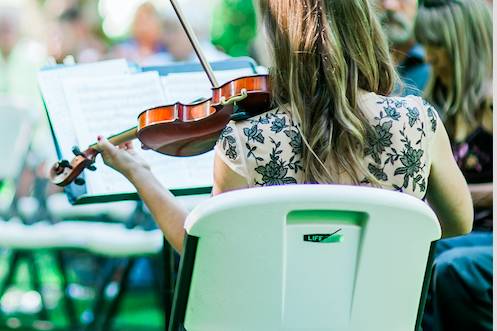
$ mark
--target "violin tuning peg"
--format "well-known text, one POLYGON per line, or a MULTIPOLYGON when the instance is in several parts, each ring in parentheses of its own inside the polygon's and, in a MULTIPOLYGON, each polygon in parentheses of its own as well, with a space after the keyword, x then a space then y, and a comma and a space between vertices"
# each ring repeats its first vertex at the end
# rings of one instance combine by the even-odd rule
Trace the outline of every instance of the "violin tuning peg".
POLYGON ((96 166, 92 165, 91 165, 86 168, 91 171, 96 171, 97 170, 96 166))
POLYGON ((73 168, 70 163, 70 162, 66 160, 62 160, 58 162, 58 167, 63 168, 67 168, 71 169, 73 168))
POLYGON ((84 156, 84 154, 83 154, 78 146, 73 146, 72 149, 72 153, 76 156, 84 156))
POLYGON ((79 177, 75 179, 74 182, 75 184, 81 186, 86 184, 84 183, 86 183, 84 179, 80 177, 79 177))

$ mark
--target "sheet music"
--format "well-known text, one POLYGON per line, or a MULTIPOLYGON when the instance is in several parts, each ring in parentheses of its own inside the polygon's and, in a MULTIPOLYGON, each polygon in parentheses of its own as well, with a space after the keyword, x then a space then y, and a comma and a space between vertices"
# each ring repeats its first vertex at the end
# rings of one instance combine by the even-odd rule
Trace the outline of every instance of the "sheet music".
POLYGON ((90 78, 71 78, 63 80, 63 87, 69 107, 71 117, 78 141, 81 146, 88 146, 95 142, 98 134, 109 136, 129 129, 137 125, 137 117, 143 111, 155 107, 164 105, 166 101, 159 77, 158 72, 147 72, 129 75, 109 76, 102 76, 90 78))
MULTIPOLYGON (((130 75, 111 76, 82 79, 64 79, 63 85, 77 139, 82 149, 94 143, 98 135, 110 136, 131 128, 137 125, 137 116, 144 110, 165 104, 165 98, 157 71, 130 75)), ((85 175, 89 194, 107 194, 119 192, 134 192, 132 185, 120 174, 104 165, 100 158, 96 163, 98 171, 94 173, 86 170, 85 175)))
MULTIPOLYGON (((187 103, 202 97, 211 98, 211 88, 209 80, 203 72, 169 74, 165 77, 159 77, 157 72, 148 72, 132 74, 125 60, 113 60, 93 64, 79 65, 40 72, 39 77, 40 86, 61 152, 65 158, 72 159, 71 146, 78 145, 82 150, 94 143, 97 135, 110 136, 136 126, 138 114, 147 109, 180 101, 187 103)), ((142 150, 140 142, 136 139, 133 144, 139 155, 147 161, 160 182, 168 189, 187 189, 212 186, 214 151, 193 157, 172 157, 159 154, 153 151, 142 150)), ((135 188, 120 174, 103 164, 102 157, 98 157, 96 162, 97 172, 84 171, 87 196, 102 196, 136 192, 135 188)), ((220 84, 235 78, 254 74, 251 68, 215 71, 216 76, 220 84)))
MULTIPOLYGON (((188 103, 203 98, 210 98, 212 95, 212 87, 209 80, 204 72, 192 72, 190 73, 173 73, 161 78, 162 84, 165 91, 168 103, 173 103, 177 102, 188 103)), ((242 76, 253 75, 253 70, 250 68, 245 68, 241 69, 216 71, 215 76, 219 84, 221 85, 228 81, 242 76)))
POLYGON ((175 157, 162 155, 152 151, 142 151, 146 159, 151 165, 152 171, 162 184, 169 189, 185 189, 203 187, 208 187, 212 186, 213 180, 213 172, 214 150, 198 156, 188 157, 175 157))
POLYGON ((71 159, 73 156, 71 150, 73 145, 78 145, 70 117, 68 106, 64 93, 62 80, 68 77, 92 77, 102 75, 108 75, 129 74, 129 70, 126 60, 120 59, 88 64, 46 70, 38 72, 38 80, 43 97, 50 115, 50 119, 60 147, 62 157, 71 159))
MULTIPOLYGON (((107 136, 126 130, 136 125, 138 114, 147 109, 166 104, 165 98, 159 77, 157 72, 148 72, 125 76, 115 76, 87 79, 68 79, 64 81, 64 89, 71 113, 73 123, 80 146, 87 146, 95 142, 96 136, 100 134, 107 136)), ((153 172, 164 186, 170 189, 200 187, 212 185, 212 170, 213 156, 212 152, 197 157, 183 158, 164 156, 152 151, 142 151, 139 141, 135 140, 134 145, 139 154, 151 167, 153 172)), ((85 171, 88 193, 98 195, 136 192, 133 186, 120 174, 105 165, 99 156, 96 162, 97 172, 85 171)))

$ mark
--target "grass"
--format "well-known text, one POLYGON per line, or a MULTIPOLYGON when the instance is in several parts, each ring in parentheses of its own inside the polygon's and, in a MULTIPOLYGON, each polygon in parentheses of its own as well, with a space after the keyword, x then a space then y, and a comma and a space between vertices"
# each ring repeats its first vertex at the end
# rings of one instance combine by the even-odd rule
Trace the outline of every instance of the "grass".
MULTIPOLYGON (((153 331, 164 330, 163 323, 163 313, 157 303, 156 289, 149 287, 137 289, 129 289, 124 299, 114 324, 114 329, 121 331, 153 331)), ((61 277, 57 271, 53 256, 48 252, 40 252, 35 254, 36 265, 41 272, 43 291, 47 300, 48 311, 51 323, 50 330, 69 330, 62 300, 61 286, 61 277)), ((33 323, 37 324, 37 316, 14 312, 7 315, 1 313, 0 318, 0 331, 7 330, 33 330, 33 323)), ((31 291, 29 269, 24 261, 18 270, 14 284, 17 295, 31 291)), ((88 311, 92 306, 94 295, 90 295, 74 299, 79 315, 84 316, 83 312, 88 311)), ((3 251, 0 255, 0 283, 3 283, 5 275, 8 269, 8 252, 3 251)), ((70 275, 71 283, 78 283, 77 275, 70 275)), ((85 288, 92 292, 91 286, 81 286, 85 288)), ((43 322, 40 327, 44 327, 43 322)))

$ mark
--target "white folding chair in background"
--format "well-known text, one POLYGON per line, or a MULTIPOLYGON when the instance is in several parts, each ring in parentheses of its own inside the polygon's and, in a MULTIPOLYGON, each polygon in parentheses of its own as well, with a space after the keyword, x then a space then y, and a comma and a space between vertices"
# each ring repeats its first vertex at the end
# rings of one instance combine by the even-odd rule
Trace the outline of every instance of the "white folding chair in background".
MULTIPOLYGON (((34 119, 29 110, 21 100, 0 96, 0 112, 2 119, 0 122, 0 132, 2 132, 2 139, 0 139, 0 153, 1 157, 0 168, 0 192, 3 185, 15 188, 25 164, 33 133, 34 124, 34 119)), ((8 218, 10 214, 15 193, 13 188, 9 194, 0 194, 0 218, 8 218)))
MULTIPOLYGON (((48 215, 58 223, 53 227, 61 239, 59 249, 83 251, 96 256, 102 263, 95 290, 96 296, 93 307, 84 314, 85 318, 86 329, 94 331, 111 329, 113 321, 117 314, 128 286, 130 274, 138 259, 145 257, 154 262, 154 279, 161 284, 156 284, 161 290, 156 292, 166 312, 165 319, 169 319, 173 290, 173 279, 175 260, 174 253, 167 243, 163 245, 164 240, 160 230, 144 229, 139 223, 147 223, 148 214, 141 208, 142 204, 130 201, 81 205, 71 205, 63 192, 48 197, 46 203, 48 215), (158 255, 162 250, 163 256, 158 255)), ((208 199, 209 195, 178 196, 178 201, 186 208, 191 210, 202 201, 208 199)))
MULTIPOLYGON (((93 319, 85 329, 89 331, 104 331, 112 329, 113 322, 118 313, 122 300, 126 293, 129 283, 129 274, 139 258, 146 257, 153 258, 156 263, 154 276, 159 281, 157 294, 166 313, 164 317, 165 321, 169 321, 173 291, 173 276, 175 272, 175 254, 169 245, 164 239, 162 232, 158 229, 145 231, 139 228, 130 229, 116 228, 111 228, 107 225, 101 224, 101 231, 98 225, 94 225, 93 229, 87 228, 88 241, 86 246, 88 251, 98 256, 115 259, 115 270, 104 274, 103 280, 99 285, 97 290, 98 294, 92 309, 94 314, 93 319), (107 305, 105 295, 109 292, 116 292, 114 296, 107 305), (108 291, 113 288, 117 291, 108 291), (162 252, 162 256, 157 255, 162 252)), ((191 195, 177 198, 184 208, 191 210, 201 202, 207 200, 211 195, 191 195)), ((82 226, 82 222, 62 222, 57 225, 61 228, 65 225, 69 233, 66 238, 73 237, 71 227, 76 226, 82 226)), ((83 210, 94 205, 75 206, 74 210, 83 210)), ((125 204, 121 202, 113 205, 125 204)), ((141 209, 137 208, 138 214, 141 209)))
POLYGON ((29 103, 23 100, 6 97, 0 97, 0 113, 2 117, 0 124, 0 131, 5 139, 0 139, 0 155, 2 155, 2 162, 0 162, 0 181, 12 188, 9 192, 2 191, 0 205, 0 248, 11 250, 8 259, 8 269, 0 287, 0 300, 14 280, 15 273, 22 259, 27 260, 33 289, 40 293, 41 305, 39 316, 41 320, 47 320, 48 316, 42 294, 41 278, 32 252, 37 249, 51 247, 55 242, 55 236, 48 229, 49 225, 45 223, 36 225, 36 230, 26 223, 19 208, 19 190, 21 186, 20 178, 28 162, 28 156, 36 121, 32 111, 29 107, 29 103))
POLYGON ((266 330, 339 331, 399 331, 414 330, 419 327, 424 304, 424 297, 431 270, 429 262, 434 242, 440 238, 442 231, 435 215, 425 203, 408 195, 390 191, 364 187, 321 185, 292 185, 242 190, 219 195, 195 209, 188 217, 185 228, 187 232, 169 327, 170 331, 266 330))
POLYGON ((123 297, 127 289, 130 274, 138 259, 145 257, 155 257, 162 249, 162 233, 158 230, 145 231, 138 223, 146 217, 139 205, 134 201, 128 201, 79 205, 71 205, 64 193, 51 195, 47 199, 47 213, 57 222, 53 227, 55 232, 59 235, 61 248, 74 253, 81 252, 86 256, 91 255, 99 270, 95 280, 95 299, 91 308, 81 314, 85 330, 97 331, 111 329, 113 320, 117 313, 123 297))
MULTIPOLYGON (((80 251, 93 255, 100 271, 97 276, 95 287, 96 296, 91 308, 83 314, 84 318, 85 330, 98 331, 111 329, 115 318, 118 314, 122 301, 128 290, 132 271, 140 259, 147 258, 152 266, 152 277, 154 281, 155 293, 159 302, 170 312, 172 297, 172 265, 168 265, 167 271, 160 266, 166 265, 160 254, 163 250, 163 237, 162 233, 151 220, 142 203, 130 201, 81 205, 71 205, 64 194, 55 194, 47 198, 47 209, 51 217, 59 221, 54 227, 63 239, 65 250, 80 251), (169 301, 163 298, 170 297, 169 301)), ((188 206, 196 203, 197 199, 188 199, 184 204, 188 206)), ((166 249, 167 254, 172 252, 166 249)))

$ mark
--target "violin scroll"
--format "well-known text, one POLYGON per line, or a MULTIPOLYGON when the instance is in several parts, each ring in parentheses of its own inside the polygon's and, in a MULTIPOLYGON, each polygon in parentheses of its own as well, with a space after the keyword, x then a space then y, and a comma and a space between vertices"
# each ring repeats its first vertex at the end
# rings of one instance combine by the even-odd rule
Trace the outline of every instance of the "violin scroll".
MULTIPOLYGON (((78 185, 84 185, 85 183, 84 179, 78 176, 82 173, 85 168, 91 171, 95 171, 96 167, 93 165, 96 157, 101 151, 97 143, 95 143, 89 147, 89 148, 82 152, 78 146, 73 146, 72 153, 76 156, 71 162, 64 160, 55 163, 50 170, 49 175, 51 182, 59 186, 66 186, 73 182, 78 185)), ((137 131, 137 127, 132 128, 107 138, 110 143, 117 146, 125 142, 130 141, 136 138, 137 131)))
POLYGON ((51 182, 59 186, 66 186, 73 182, 78 185, 84 185, 85 182, 83 178, 77 177, 82 173, 85 168, 95 172, 96 168, 93 164, 98 153, 95 149, 90 148, 83 153, 76 145, 73 149, 73 153, 75 154, 75 158, 70 162, 67 160, 62 160, 55 163, 51 168, 49 172, 49 175, 51 182))

